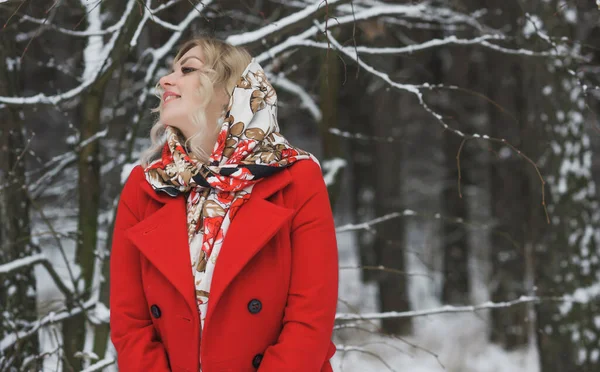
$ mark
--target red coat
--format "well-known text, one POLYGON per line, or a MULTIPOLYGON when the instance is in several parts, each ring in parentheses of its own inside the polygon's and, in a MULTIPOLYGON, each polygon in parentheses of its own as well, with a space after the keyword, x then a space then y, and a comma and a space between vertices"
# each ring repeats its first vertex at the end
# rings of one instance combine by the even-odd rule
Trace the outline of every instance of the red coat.
POLYGON ((230 225, 214 273, 202 342, 199 336, 199 318, 196 306, 186 226, 186 207, 183 195, 175 198, 155 192, 145 180, 142 168, 138 166, 134 168, 122 191, 115 224, 110 269, 111 339, 117 351, 119 369, 124 372, 173 371, 198 372, 200 352, 203 372, 237 372, 254 371, 265 372, 300 371, 305 372, 332 371, 329 361, 336 349, 331 340, 337 301, 338 281, 337 247, 332 214, 326 187, 319 167, 312 161, 304 160, 257 183, 250 198, 240 209, 230 225))

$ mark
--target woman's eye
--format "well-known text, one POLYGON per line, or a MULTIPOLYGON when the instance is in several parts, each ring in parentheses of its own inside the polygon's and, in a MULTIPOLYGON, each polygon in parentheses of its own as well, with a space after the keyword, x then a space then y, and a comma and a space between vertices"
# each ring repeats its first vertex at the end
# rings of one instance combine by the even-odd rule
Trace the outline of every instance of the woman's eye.
POLYGON ((190 67, 184 67, 181 69, 182 73, 187 74, 187 73, 195 71, 195 69, 190 67))

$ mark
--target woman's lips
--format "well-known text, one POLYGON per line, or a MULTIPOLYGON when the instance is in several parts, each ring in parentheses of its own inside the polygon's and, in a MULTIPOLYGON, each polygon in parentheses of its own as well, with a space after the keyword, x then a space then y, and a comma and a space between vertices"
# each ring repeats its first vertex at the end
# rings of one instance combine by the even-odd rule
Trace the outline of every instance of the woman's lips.
POLYGON ((176 99, 178 99, 181 97, 179 96, 174 95, 170 95, 165 98, 164 103, 165 104, 176 99))

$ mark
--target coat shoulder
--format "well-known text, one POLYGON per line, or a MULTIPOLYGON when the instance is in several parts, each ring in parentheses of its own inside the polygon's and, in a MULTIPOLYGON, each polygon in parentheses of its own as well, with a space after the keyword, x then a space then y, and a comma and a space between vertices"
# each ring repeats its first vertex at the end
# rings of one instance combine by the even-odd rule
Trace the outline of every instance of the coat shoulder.
POLYGON ((290 189, 295 196, 296 201, 295 205, 302 205, 307 200, 317 193, 327 193, 327 188, 320 165, 316 162, 311 160, 305 160, 301 161, 298 161, 288 168, 291 176, 290 189))
POLYGON ((134 195, 138 195, 140 183, 145 177, 143 169, 140 165, 136 165, 131 171, 124 183, 122 192, 121 197, 125 197, 129 200, 136 197, 134 195))
POLYGON ((144 173, 142 166, 138 164, 138 165, 134 166, 130 172, 130 173, 125 183, 127 183, 126 184, 130 182, 135 184, 140 182, 145 178, 144 173))
POLYGON ((136 216, 139 216, 140 205, 142 202, 140 199, 143 193, 140 192, 141 187, 140 185, 142 181, 145 177, 143 169, 140 165, 135 165, 137 166, 133 167, 124 183, 120 197, 121 202, 127 205, 129 209, 133 211, 136 216))
MULTIPOLYGON (((292 183, 302 186, 307 185, 312 185, 311 187, 316 186, 315 181, 319 180, 324 184, 323 174, 319 163, 311 160, 303 160, 295 163, 291 166, 288 169, 292 177, 292 183)), ((320 184, 321 182, 316 182, 320 184)))
POLYGON ((294 163, 288 168, 292 174, 299 176, 305 175, 316 174, 322 174, 321 167, 319 163, 310 159, 298 161, 294 163))

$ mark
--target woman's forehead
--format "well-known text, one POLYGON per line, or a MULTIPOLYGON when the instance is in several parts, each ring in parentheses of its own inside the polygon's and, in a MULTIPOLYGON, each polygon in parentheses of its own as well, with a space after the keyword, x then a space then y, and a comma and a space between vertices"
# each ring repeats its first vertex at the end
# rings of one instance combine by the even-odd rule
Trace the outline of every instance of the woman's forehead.
POLYGON ((177 64, 181 65, 181 64, 185 63, 186 60, 195 60, 200 62, 203 63, 203 55, 202 50, 199 46, 195 46, 182 55, 180 59, 176 61, 173 62, 172 67, 174 70, 176 65, 177 64))

